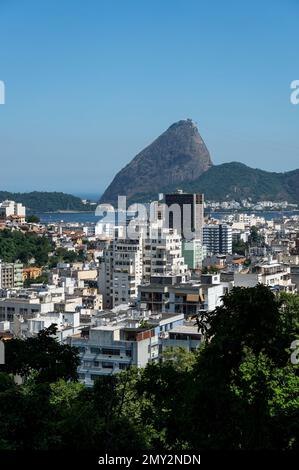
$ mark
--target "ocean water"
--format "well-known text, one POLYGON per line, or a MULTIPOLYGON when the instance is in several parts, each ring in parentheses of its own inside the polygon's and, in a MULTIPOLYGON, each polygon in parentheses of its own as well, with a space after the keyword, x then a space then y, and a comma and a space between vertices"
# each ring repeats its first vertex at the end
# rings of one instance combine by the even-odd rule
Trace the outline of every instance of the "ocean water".
MULTIPOLYGON (((79 223, 83 224, 96 223, 100 220, 100 216, 96 216, 94 212, 73 212, 46 213, 42 213, 35 213, 40 219, 42 223, 47 223, 45 224, 62 222, 67 223, 79 223)), ((254 214, 263 217, 267 220, 271 220, 274 218, 279 218, 283 216, 299 215, 299 210, 295 211, 258 211, 254 214)), ((214 212, 210 214, 212 217, 220 220, 226 215, 230 212, 214 212)))
POLYGON ((96 223, 100 220, 100 216, 96 216, 94 212, 61 212, 57 213, 34 213, 39 217, 41 222, 47 224, 63 222, 66 223, 79 223, 81 224, 96 223))

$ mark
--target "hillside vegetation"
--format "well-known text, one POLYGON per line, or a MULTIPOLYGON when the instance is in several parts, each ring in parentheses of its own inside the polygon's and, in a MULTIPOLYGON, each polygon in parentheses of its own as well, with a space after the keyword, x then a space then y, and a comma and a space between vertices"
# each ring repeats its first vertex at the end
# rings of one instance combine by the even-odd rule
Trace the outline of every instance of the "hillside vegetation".
POLYGON ((91 208, 87 203, 87 205, 83 204, 81 198, 61 192, 41 192, 37 191, 26 193, 13 193, 4 191, 0 191, 0 202, 7 200, 12 200, 23 204, 28 211, 43 212, 53 212, 63 210, 85 211, 91 208))
MULTIPOLYGON (((174 184, 161 187, 159 192, 165 193, 174 191, 179 188, 187 192, 195 192, 204 193, 206 200, 215 201, 231 200, 232 199, 238 201, 249 198, 254 202, 261 200, 265 200, 280 201, 285 200, 291 203, 299 203, 299 170, 283 173, 268 172, 263 170, 251 168, 241 163, 235 162, 231 162, 212 167, 201 175, 195 181, 182 182, 179 184, 174 184)), ((157 198, 157 194, 139 193, 130 200, 138 202, 157 198)))

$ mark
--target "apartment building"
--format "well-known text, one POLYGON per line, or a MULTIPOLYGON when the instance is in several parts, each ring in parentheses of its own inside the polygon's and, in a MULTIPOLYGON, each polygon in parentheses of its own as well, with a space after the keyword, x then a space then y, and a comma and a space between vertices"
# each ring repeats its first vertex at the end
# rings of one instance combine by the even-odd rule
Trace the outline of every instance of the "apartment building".
POLYGON ((43 302, 38 298, 29 298, 14 297, 10 298, 0 298, 0 321, 8 321, 13 322, 15 315, 27 317, 33 316, 39 313, 46 313, 54 310, 54 305, 53 301, 48 302, 48 301, 43 302))
POLYGON ((99 284, 99 290, 103 297, 103 303, 105 308, 111 308, 121 304, 130 302, 136 300, 138 295, 138 286, 145 280, 149 280, 151 276, 162 275, 169 273, 183 276, 187 274, 188 268, 184 261, 182 254, 182 244, 180 238, 175 230, 163 228, 156 226, 151 226, 150 231, 146 237, 141 236, 135 239, 121 239, 111 240, 109 245, 103 251, 103 255, 100 261, 99 284))
POLYGON ((232 254, 232 229, 230 225, 224 224, 208 224, 203 227, 203 244, 206 248, 208 254, 232 254))
POLYGON ((269 259, 269 260, 258 263, 253 267, 250 273, 246 274, 239 273, 235 273, 234 280, 236 286, 253 287, 259 283, 261 283, 272 288, 276 288, 279 290, 283 290, 287 292, 294 292, 296 289, 296 284, 292 280, 291 271, 291 267, 288 265, 280 263, 275 260, 269 259))
POLYGON ((203 261, 207 255, 207 247, 203 246, 202 241, 198 239, 195 239, 190 241, 183 240, 182 245, 182 253, 184 260, 187 265, 189 269, 196 270, 201 268, 203 261))
POLYGON ((193 352, 197 350, 200 346, 203 340, 202 335, 197 326, 194 326, 194 323, 184 323, 184 324, 176 326, 161 338, 161 350, 162 354, 167 350, 177 348, 183 348, 189 352, 193 352))
POLYGON ((204 194, 198 194, 186 193, 178 189, 176 193, 169 194, 165 194, 164 198, 166 206, 168 207, 168 212, 167 216, 169 217, 168 223, 169 228, 175 228, 179 234, 181 234, 182 238, 190 240, 194 237, 202 240, 202 231, 204 220, 204 194), (174 212, 176 205, 180 210, 180 215, 178 219, 175 217, 174 212), (194 235, 190 236, 192 232, 194 235))
POLYGON ((161 314, 153 317, 147 316, 140 317, 140 312, 131 312, 124 315, 119 314, 103 313, 99 325, 84 330, 79 334, 71 336, 68 340, 69 344, 78 348, 80 353, 80 365, 78 369, 79 381, 91 387, 99 376, 114 374, 133 366, 139 367, 144 367, 150 362, 159 360, 159 340, 166 332, 183 323, 183 315, 161 314))
POLYGON ((39 314, 47 314, 54 311, 60 312, 73 311, 82 306, 82 298, 76 295, 69 294, 66 292, 64 287, 38 285, 34 285, 30 288, 13 290, 2 290, 2 297, 0 297, 0 321, 14 321, 14 316, 22 317, 25 319, 31 318, 39 314))
POLYGON ((6 289, 17 288, 22 287, 23 283, 23 265, 19 263, 4 263, 0 261, 0 289, 6 289))
POLYGON ((150 282, 142 284, 139 288, 139 295, 138 300, 140 305, 142 305, 153 312, 171 312, 183 314, 185 318, 197 314, 202 310, 212 311, 221 304, 221 300, 223 295, 232 288, 232 282, 221 282, 219 274, 202 275, 197 279, 185 280, 182 282, 177 276, 169 276, 153 277, 150 282))
POLYGON ((182 254, 182 243, 181 238, 176 230, 165 228, 159 228, 156 226, 152 225, 150 234, 151 236, 143 241, 143 279, 148 280, 151 276, 162 275, 169 273, 177 275, 187 275, 188 267, 182 254))
POLYGON ((20 222, 25 222, 26 214, 26 210, 24 206, 20 203, 15 202, 15 201, 6 200, 0 203, 0 219, 16 219, 20 222))
POLYGON ((100 261, 100 265, 98 282, 99 290, 103 297, 103 303, 105 308, 111 308, 118 305, 129 302, 137 298, 138 286, 142 282, 143 268, 142 263, 143 257, 142 240, 139 238, 135 240, 125 239, 119 239, 111 240, 108 247, 103 250, 103 255, 100 261))

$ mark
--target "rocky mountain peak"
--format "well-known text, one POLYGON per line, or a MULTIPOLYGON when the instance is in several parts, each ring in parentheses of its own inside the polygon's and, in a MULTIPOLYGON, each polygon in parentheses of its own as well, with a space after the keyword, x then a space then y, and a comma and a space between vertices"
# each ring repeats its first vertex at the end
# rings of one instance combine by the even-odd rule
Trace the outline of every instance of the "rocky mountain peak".
POLYGON ((213 164, 208 150, 200 134, 196 125, 190 118, 176 122, 173 124, 163 133, 147 147, 132 159, 130 163, 123 168, 115 177, 102 196, 101 202, 105 202, 116 203, 118 195, 125 195, 130 199, 138 198, 148 195, 160 192, 164 188, 170 185, 193 181, 210 168, 213 164))

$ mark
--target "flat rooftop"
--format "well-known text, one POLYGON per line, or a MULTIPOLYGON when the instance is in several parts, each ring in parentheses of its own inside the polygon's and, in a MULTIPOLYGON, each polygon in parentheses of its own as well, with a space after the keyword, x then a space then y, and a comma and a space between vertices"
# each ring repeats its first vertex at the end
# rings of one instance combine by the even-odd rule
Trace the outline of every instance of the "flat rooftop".
POLYGON ((90 331, 113 331, 117 330, 122 329, 124 328, 124 324, 118 323, 120 324, 114 325, 103 325, 91 327, 90 331))
POLYGON ((201 336, 201 334, 198 330, 198 328, 197 326, 187 325, 179 325, 169 331, 170 333, 187 334, 192 334, 192 335, 196 334, 200 336, 201 336))

